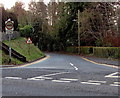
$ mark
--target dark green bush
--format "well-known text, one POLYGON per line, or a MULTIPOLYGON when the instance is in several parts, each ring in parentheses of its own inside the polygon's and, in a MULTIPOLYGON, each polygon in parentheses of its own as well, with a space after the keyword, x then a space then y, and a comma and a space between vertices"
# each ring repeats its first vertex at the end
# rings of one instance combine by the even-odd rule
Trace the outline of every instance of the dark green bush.
POLYGON ((31 25, 27 25, 22 28, 20 28, 20 33, 22 37, 31 37, 31 33, 33 32, 33 27, 31 25))

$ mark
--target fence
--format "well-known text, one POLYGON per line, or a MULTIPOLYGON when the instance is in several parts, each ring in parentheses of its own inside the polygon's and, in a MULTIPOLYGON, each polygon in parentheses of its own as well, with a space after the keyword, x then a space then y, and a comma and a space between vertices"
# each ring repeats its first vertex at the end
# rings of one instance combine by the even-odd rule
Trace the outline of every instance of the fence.
MULTIPOLYGON (((0 37, 1 35, 0 41, 9 40, 9 35, 4 32, 0 32, 0 37)), ((20 37, 20 33, 17 31, 13 31, 13 34, 11 34, 11 39, 14 39, 20 37)))
MULTIPOLYGON (((26 59, 26 57, 25 57, 19 53, 17 52, 13 49, 11 49, 11 55, 16 58, 23 62, 27 62, 26 59)), ((2 50, 7 54, 9 54, 9 48, 6 44, 2 43, 2 50)))

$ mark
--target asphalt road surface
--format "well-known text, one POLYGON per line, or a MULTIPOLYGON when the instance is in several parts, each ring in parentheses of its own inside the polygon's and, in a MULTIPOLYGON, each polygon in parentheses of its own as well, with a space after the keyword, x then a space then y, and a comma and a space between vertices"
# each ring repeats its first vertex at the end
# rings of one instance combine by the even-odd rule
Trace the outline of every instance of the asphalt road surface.
POLYGON ((2 69, 2 96, 118 96, 119 89, 120 83, 118 80, 120 77, 119 78, 119 73, 117 68, 113 68, 106 66, 101 65, 92 63, 83 59, 79 56, 67 55, 63 54, 47 53, 50 57, 45 60, 35 63, 31 65, 27 65, 22 67, 14 68, 6 68, 2 69))

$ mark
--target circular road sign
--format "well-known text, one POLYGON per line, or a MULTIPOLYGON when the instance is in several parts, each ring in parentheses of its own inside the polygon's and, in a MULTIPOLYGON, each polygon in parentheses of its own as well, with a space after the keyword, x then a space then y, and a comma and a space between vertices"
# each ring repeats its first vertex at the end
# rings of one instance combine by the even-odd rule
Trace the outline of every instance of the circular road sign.
POLYGON ((6 24, 5 24, 7 29, 9 30, 13 29, 13 21, 7 21, 6 24))

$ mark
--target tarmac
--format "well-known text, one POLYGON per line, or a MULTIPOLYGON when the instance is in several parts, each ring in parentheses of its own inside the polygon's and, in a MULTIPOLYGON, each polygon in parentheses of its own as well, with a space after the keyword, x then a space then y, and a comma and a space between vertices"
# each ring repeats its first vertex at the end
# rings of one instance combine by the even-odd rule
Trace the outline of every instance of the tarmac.
MULTIPOLYGON (((83 57, 91 61, 96 62, 96 63, 100 63, 100 64, 108 64, 108 65, 119 66, 120 67, 120 59, 118 60, 117 59, 112 59, 112 58, 99 58, 99 57, 95 57, 95 56, 87 56, 87 55, 77 55, 77 56, 83 57)), ((13 67, 16 66, 17 67, 17 66, 21 66, 21 65, 2 65, 2 67, 13 67)), ((68 54, 68 55, 76 55, 76 54, 62 53, 62 54, 68 54)), ((23 64, 22 64, 23 65, 23 64)))

